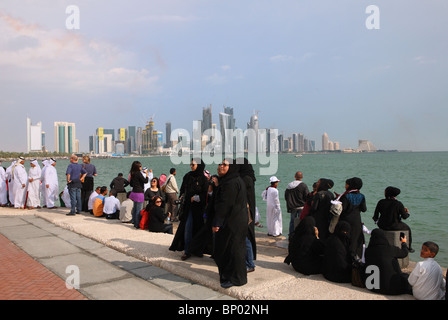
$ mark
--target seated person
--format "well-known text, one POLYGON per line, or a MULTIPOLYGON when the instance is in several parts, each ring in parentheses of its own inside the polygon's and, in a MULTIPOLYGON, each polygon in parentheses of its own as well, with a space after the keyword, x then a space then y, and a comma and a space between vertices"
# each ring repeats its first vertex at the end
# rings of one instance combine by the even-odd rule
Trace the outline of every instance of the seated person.
POLYGON ((418 262, 409 276, 408 281, 411 286, 414 297, 419 300, 441 300, 445 298, 446 286, 446 282, 443 276, 443 272, 439 264, 434 259, 438 252, 439 248, 437 244, 428 240, 422 246, 420 257, 424 258, 424 261, 418 262))
POLYGON ((165 223, 165 219, 171 216, 171 213, 165 213, 164 207, 162 207, 162 197, 156 196, 150 204, 149 203, 146 210, 149 212, 149 232, 161 232, 171 234, 173 234, 173 225, 165 223))
POLYGON ((379 269, 379 281, 378 286, 372 286, 371 291, 382 294, 390 295, 411 294, 411 287, 408 282, 408 274, 402 272, 398 262, 397 258, 405 258, 408 254, 408 249, 405 236, 401 238, 401 248, 389 244, 384 232, 382 229, 377 228, 372 231, 368 246, 365 252, 365 263, 366 269, 370 266, 374 266, 379 269))
POLYGON ((123 223, 130 223, 132 219, 132 209, 134 204, 132 200, 130 199, 129 198, 130 192, 127 192, 126 197, 126 198, 121 204, 119 218, 123 223))
POLYGON ((94 199, 93 206, 93 212, 94 216, 99 217, 105 216, 104 215, 103 210, 105 197, 107 194, 107 188, 106 186, 102 186, 100 190, 100 194, 94 199))
POLYGON ((292 263, 293 268, 298 272, 306 275, 317 274, 321 273, 323 257, 325 246, 324 242, 321 241, 318 236, 318 231, 315 225, 314 217, 306 216, 295 229, 291 236, 288 248, 288 255, 285 259, 284 262, 288 264, 292 263))
POLYGON ((89 197, 88 204, 88 210, 93 216, 93 203, 95 199, 100 193, 101 186, 97 186, 95 190, 93 191, 89 197))
POLYGON ((109 197, 108 197, 104 199, 104 203, 103 212, 106 217, 106 219, 118 219, 119 217, 121 205, 120 206, 120 202, 116 197, 117 193, 113 188, 109 193, 109 197))
POLYGON ((322 266, 322 273, 325 278, 330 281, 340 283, 351 283, 352 279, 352 258, 350 252, 350 237, 351 227, 349 223, 345 221, 339 221, 335 228, 334 233, 327 239, 322 266))

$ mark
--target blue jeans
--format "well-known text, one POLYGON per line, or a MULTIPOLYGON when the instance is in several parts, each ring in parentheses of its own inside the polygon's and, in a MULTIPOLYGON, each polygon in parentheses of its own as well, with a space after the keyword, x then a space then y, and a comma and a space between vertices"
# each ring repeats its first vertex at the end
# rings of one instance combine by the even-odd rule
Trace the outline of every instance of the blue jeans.
POLYGON ((81 188, 68 188, 69 193, 70 197, 71 206, 70 213, 72 214, 76 213, 80 213, 82 211, 81 192, 81 188))
POLYGON ((299 209, 293 209, 291 213, 290 223, 289 226, 289 236, 291 236, 294 231, 294 222, 295 218, 296 218, 300 217, 301 211, 302 213, 303 208, 299 209))
POLYGON ((253 260, 253 255, 252 244, 250 240, 246 236, 246 268, 248 269, 255 268, 255 266, 253 260))
POLYGON ((132 222, 135 228, 139 228, 141 217, 140 213, 143 208, 143 202, 134 202, 134 204, 131 212, 132 218, 132 222))

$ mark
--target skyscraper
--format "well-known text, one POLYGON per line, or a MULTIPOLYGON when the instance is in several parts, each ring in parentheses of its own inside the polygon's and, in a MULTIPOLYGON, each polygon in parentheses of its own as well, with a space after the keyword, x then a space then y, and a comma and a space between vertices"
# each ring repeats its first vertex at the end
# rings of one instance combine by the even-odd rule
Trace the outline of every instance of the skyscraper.
POLYGON ((202 133, 206 130, 210 130, 212 127, 212 105, 208 106, 210 107, 204 108, 203 108, 202 127, 202 133))
POLYGON ((327 133, 325 132, 322 136, 322 151, 326 151, 329 150, 329 138, 327 133))
POLYGON ((26 120, 27 130, 27 153, 34 152, 41 152, 43 148, 42 133, 42 124, 43 123, 39 122, 35 125, 32 125, 31 120, 28 116, 26 120))
POLYGON ((75 153, 79 151, 76 148, 76 137, 75 124, 66 122, 54 122, 55 136, 55 152, 62 153, 75 153))
POLYGON ((166 138, 165 136, 166 146, 167 148, 171 148, 172 147, 171 134, 171 122, 167 122, 165 126, 166 128, 166 138))

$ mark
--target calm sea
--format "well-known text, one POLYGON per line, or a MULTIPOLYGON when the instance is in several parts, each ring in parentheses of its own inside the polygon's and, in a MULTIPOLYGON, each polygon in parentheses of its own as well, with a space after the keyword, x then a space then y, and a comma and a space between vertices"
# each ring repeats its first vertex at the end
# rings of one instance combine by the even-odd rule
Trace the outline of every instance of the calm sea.
MULTIPOLYGON (((278 170, 275 175, 281 180, 278 186, 283 215, 283 234, 287 235, 288 231, 289 217, 284 199, 284 192, 288 183, 294 180, 295 171, 302 171, 304 175, 303 181, 312 189, 312 184, 320 178, 331 178, 335 184, 333 191, 340 193, 344 192, 346 179, 353 177, 360 177, 363 181, 361 192, 365 195, 367 203, 367 212, 362 214, 363 223, 371 230, 375 227, 372 218, 377 202, 384 197, 384 189, 388 186, 394 186, 401 189, 401 194, 397 197, 409 210, 411 215, 405 222, 410 226, 413 233, 413 246, 416 251, 409 257, 414 261, 420 261, 419 252, 423 242, 429 240, 438 243, 440 250, 436 259, 442 267, 448 267, 448 152, 392 152, 386 153, 324 154, 306 154, 299 158, 289 154, 282 154, 278 156, 278 170)), ((162 157, 142 157, 114 159, 93 159, 92 162, 98 170, 98 175, 95 179, 95 185, 109 185, 112 179, 121 171, 126 177, 133 161, 138 160, 145 166, 153 170, 156 177, 163 173, 168 175, 170 167, 177 167, 177 180, 180 186, 183 175, 190 170, 189 164, 173 165, 168 155, 162 157)), ((266 203, 261 199, 261 193, 269 185, 269 176, 259 176, 259 165, 255 164, 257 205, 261 216, 261 223, 265 226, 266 203)), ((68 164, 68 160, 61 160, 57 162, 60 183, 60 190, 65 184, 65 170, 68 164)), ((217 165, 213 164, 206 167, 212 174, 216 173, 217 165)), ((7 167, 10 163, 3 162, 2 166, 7 167)), ((27 162, 26 167, 30 168, 27 162)))

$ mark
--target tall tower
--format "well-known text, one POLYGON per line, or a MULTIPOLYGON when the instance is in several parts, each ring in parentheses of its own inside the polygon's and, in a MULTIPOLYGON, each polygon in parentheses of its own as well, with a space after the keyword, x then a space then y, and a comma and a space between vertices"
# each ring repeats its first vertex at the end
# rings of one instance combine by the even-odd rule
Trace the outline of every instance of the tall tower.
POLYGON ((204 108, 203 108, 202 127, 202 133, 206 130, 208 130, 212 128, 212 105, 208 106, 210 107, 204 108))
POLYGON ((327 133, 325 132, 322 136, 322 151, 330 150, 329 149, 329 138, 327 133))
POLYGON ((26 120, 27 132, 27 153, 34 152, 41 152, 43 147, 42 140, 42 124, 43 123, 39 122, 35 125, 32 125, 31 120, 28 116, 26 120))
POLYGON ((62 122, 54 122, 55 136, 55 152, 62 153, 74 153, 79 151, 76 148, 76 132, 74 123, 62 122))

